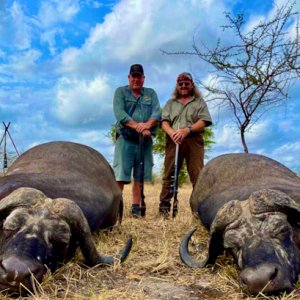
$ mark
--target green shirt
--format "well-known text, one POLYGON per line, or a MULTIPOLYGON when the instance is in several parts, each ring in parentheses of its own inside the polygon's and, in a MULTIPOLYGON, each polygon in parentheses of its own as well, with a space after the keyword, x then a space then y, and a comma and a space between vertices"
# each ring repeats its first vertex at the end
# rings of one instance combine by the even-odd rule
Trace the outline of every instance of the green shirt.
POLYGON ((197 98, 193 97, 184 105, 180 99, 169 99, 165 105, 162 112, 162 121, 168 121, 173 129, 178 129, 185 128, 191 126, 199 120, 202 120, 206 122, 206 126, 210 126, 212 124, 212 120, 206 103, 201 97, 197 98))
POLYGON ((137 98, 129 87, 130 86, 124 86, 116 89, 113 101, 113 107, 115 116, 117 120, 117 124, 123 124, 131 120, 138 122, 146 122, 150 119, 153 119, 159 121, 161 115, 160 110, 160 106, 158 98, 156 93, 153 89, 149 88, 143 87, 141 93, 137 98))

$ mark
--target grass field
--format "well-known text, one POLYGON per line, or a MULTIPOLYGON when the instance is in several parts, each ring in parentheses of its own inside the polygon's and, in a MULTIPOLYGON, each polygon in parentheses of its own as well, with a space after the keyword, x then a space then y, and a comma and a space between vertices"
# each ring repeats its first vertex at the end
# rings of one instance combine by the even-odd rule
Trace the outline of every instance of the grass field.
MULTIPOLYGON (((192 216, 189 204, 191 189, 189 185, 180 188, 179 195, 179 213, 175 219, 165 219, 158 215, 158 200, 161 184, 145 185, 145 190, 147 209, 146 219, 131 219, 129 212, 131 204, 131 186, 126 186, 124 191, 125 211, 123 223, 117 226, 109 233, 101 232, 93 235, 99 252, 106 254, 116 254, 123 246, 129 234, 133 236, 134 243, 133 248, 127 260, 122 265, 118 264, 110 267, 102 267, 86 268, 83 264, 83 259, 79 250, 74 259, 59 269, 56 273, 47 275, 42 285, 36 287, 36 293, 25 299, 62 299, 137 300, 200 299, 222 299, 226 300, 241 299, 276 299, 281 300, 300 299, 300 292, 296 288, 291 294, 274 297, 267 297, 263 294, 256 297, 249 297, 241 292, 238 283, 238 273, 231 259, 224 257, 219 258, 213 267, 195 270, 186 267, 180 260, 178 253, 179 244, 184 234, 193 227, 199 226, 195 235, 194 244, 199 243, 204 246, 207 240, 207 233, 192 216)), ((9 299, 8 297, 0 296, 0 299, 9 299)))

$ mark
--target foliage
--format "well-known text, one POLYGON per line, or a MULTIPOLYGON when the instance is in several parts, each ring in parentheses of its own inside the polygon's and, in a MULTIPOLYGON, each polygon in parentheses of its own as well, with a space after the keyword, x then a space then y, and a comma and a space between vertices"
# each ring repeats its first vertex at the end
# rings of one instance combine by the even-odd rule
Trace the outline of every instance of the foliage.
POLYGON ((213 79, 208 83, 201 82, 202 86, 210 93, 210 101, 214 101, 217 105, 229 108, 235 118, 236 124, 240 132, 242 144, 245 152, 249 152, 244 133, 254 124, 270 109, 283 104, 288 98, 288 90, 293 80, 299 77, 300 71, 300 40, 298 19, 298 12, 293 11, 295 3, 290 0, 282 6, 277 8, 275 14, 271 16, 269 20, 262 20, 257 24, 248 29, 243 14, 239 14, 235 17, 229 13, 225 13, 228 23, 223 29, 236 37, 231 44, 227 45, 219 39, 214 48, 210 49, 203 43, 194 43, 192 52, 176 52, 170 53, 163 51, 167 54, 180 54, 195 55, 209 64, 213 69, 213 79), (295 24, 294 28, 291 24, 295 24))
MULTIPOLYGON (((153 141, 153 152, 156 154, 160 155, 161 157, 164 156, 165 152, 165 148, 166 138, 165 132, 159 127, 153 141)), ((207 151, 211 150, 212 146, 215 142, 213 140, 214 135, 213 132, 212 127, 206 127, 204 131, 202 135, 203 135, 205 146, 205 150, 207 151)))

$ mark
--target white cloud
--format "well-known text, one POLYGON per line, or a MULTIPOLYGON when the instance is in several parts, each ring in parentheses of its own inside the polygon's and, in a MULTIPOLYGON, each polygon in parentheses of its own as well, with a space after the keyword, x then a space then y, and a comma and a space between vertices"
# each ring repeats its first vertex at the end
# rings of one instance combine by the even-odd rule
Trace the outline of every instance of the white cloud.
POLYGON ((60 34, 62 35, 63 33, 63 29, 61 28, 53 28, 55 29, 48 30, 44 32, 41 33, 41 41, 48 44, 51 55, 55 55, 57 51, 56 46, 56 36, 60 34))
POLYGON ((233 124, 230 124, 226 123, 222 125, 217 127, 214 131, 215 136, 217 137, 216 142, 216 147, 220 146, 228 148, 228 151, 233 151, 238 148, 241 148, 241 143, 240 139, 239 132, 233 124))
POLYGON ((271 120, 267 118, 260 120, 251 126, 251 128, 249 128, 248 137, 249 135, 249 142, 251 142, 254 144, 258 143, 261 141, 262 137, 267 135, 268 134, 271 127, 271 120))
MULTIPOLYGON (((285 144, 278 148, 273 151, 273 154, 277 156, 283 155, 290 154, 294 153, 295 154, 297 153, 297 157, 299 157, 300 151, 300 142, 298 141, 299 142, 289 143, 285 144)), ((295 156, 294 155, 294 160, 295 158, 295 156)))
POLYGON ((91 5, 96 8, 100 8, 104 6, 104 4, 98 1, 92 1, 91 5))
POLYGON ((0 65, 0 72, 14 78, 18 81, 22 81, 26 79, 31 79, 35 78, 38 82, 39 81, 36 77, 39 72, 38 62, 42 54, 40 51, 33 49, 28 49, 28 50, 13 54, 7 57, 8 63, 0 65))
POLYGON ((4 5, 0 12, 0 30, 1 40, 0 45, 4 45, 9 48, 14 47, 18 50, 22 50, 30 48, 31 44, 32 36, 31 38, 32 32, 32 27, 31 29, 32 20, 25 15, 20 4, 18 2, 14 1, 11 6, 7 7, 4 5))
POLYGON ((292 142, 284 144, 277 148, 273 150, 271 155, 276 159, 284 164, 291 169, 296 172, 300 170, 300 159, 299 161, 300 153, 300 141, 295 141, 297 142, 292 142))
POLYGON ((108 132, 104 130, 85 130, 81 132, 74 138, 76 142, 91 146, 92 147, 100 152, 108 161, 112 163, 113 158, 114 146, 110 136, 108 136, 108 132))
MULTIPOLYGON (((196 40, 203 41, 210 46, 216 43, 217 37, 233 42, 232 36, 220 32, 220 26, 225 24, 223 12, 232 9, 221 0, 191 0, 187 1, 133 0, 107 1, 81 0, 44 0, 36 17, 30 9, 30 5, 24 1, 22 6, 16 1, 0 15, 0 25, 1 45, 5 45, 0 53, 0 83, 8 83, 4 94, 0 94, 1 107, 8 115, 13 116, 25 107, 26 113, 18 115, 20 133, 18 137, 23 145, 34 144, 54 139, 78 141, 93 146, 110 159, 114 148, 105 136, 114 120, 112 105, 113 92, 117 86, 126 85, 129 65, 133 63, 143 63, 146 74, 145 86, 153 87, 158 93, 162 105, 166 102, 175 84, 176 76, 183 70, 189 71, 200 79, 208 78, 208 66, 197 57, 185 56, 161 55, 160 48, 171 52, 191 49, 194 32, 196 40), (98 24, 91 29, 84 42, 76 40, 76 31, 85 34, 81 29, 82 22, 86 23, 85 30, 93 24, 81 19, 81 9, 88 7, 90 14, 92 7, 114 4, 110 13, 106 15, 103 22, 98 24), (37 87, 42 79, 53 80, 51 85, 37 87), (27 89, 10 89, 14 82, 25 86, 27 89), (70 31, 71 25, 75 33, 69 40, 65 34, 70 31), (54 56, 49 63, 48 49, 43 48, 45 44, 49 45, 50 53, 54 56), (7 107, 7 101, 11 102, 10 111, 7 107), (61 122, 54 118, 51 109, 61 122), (67 43, 74 46, 65 48, 67 43), (25 118, 30 114, 31 118, 25 118)), ((280 151, 286 150, 290 156, 297 157, 295 136, 299 136, 297 111, 296 107, 287 113, 290 119, 279 118, 277 114, 269 115, 256 124, 246 136, 251 151, 277 155, 289 161, 280 151), (286 149, 282 146, 286 141, 295 147, 286 149), (270 123, 275 117, 277 123, 270 123)), ((243 151, 239 132, 234 125, 234 120, 228 111, 220 111, 210 108, 216 124, 214 154, 243 151)), ((250 16, 249 28, 258 20, 250 16)), ((102 10, 96 8, 96 13, 101 15, 102 10)), ((298 12, 300 2, 297 0, 298 12)))
POLYGON ((57 36, 63 37, 64 33, 63 25, 67 25, 74 21, 75 18, 80 11, 80 6, 78 0, 63 0, 65 1, 57 0, 50 0, 48 1, 41 1, 41 5, 38 14, 37 18, 39 25, 41 31, 40 36, 41 41, 48 44, 51 55, 55 55, 57 50, 56 49, 56 40, 57 36))
POLYGON ((107 82, 108 78, 104 76, 99 76, 90 81, 74 79, 62 78, 58 83, 56 89, 56 106, 55 110, 59 119, 66 124, 73 125, 86 125, 92 123, 99 122, 99 126, 104 126, 110 124, 109 122, 113 119, 112 114, 112 103, 113 93, 107 82))
MULTIPOLYGON (((63 70, 74 71, 81 73, 82 70, 88 70, 85 65, 90 64, 97 68, 101 67, 109 69, 113 67, 115 72, 118 65, 123 67, 136 61, 149 62, 152 70, 157 69, 164 70, 164 65, 168 65, 171 57, 161 55, 160 49, 174 51, 191 49, 193 34, 197 26, 201 23, 201 27, 197 29, 202 33, 202 38, 209 37, 208 23, 211 15, 223 17, 222 13, 223 9, 221 1, 217 6, 210 2, 193 1, 188 4, 181 1, 175 1, 172 5, 172 13, 170 13, 170 3, 167 1, 149 0, 149 1, 124 0, 117 3, 112 12, 105 16, 104 22, 95 26, 91 31, 83 47, 76 52, 76 62, 72 67, 66 63, 69 59, 69 52, 68 48, 62 55, 61 61, 63 70), (200 20, 206 20, 204 23, 200 20)), ((180 56, 174 57, 173 55, 172 60, 178 60, 178 66, 187 65, 186 57, 180 56)), ((218 29, 218 21, 216 16, 213 22, 218 29)))
POLYGON ((91 143, 93 144, 97 143, 100 139, 102 141, 105 137, 106 136, 102 134, 100 130, 91 130, 83 132, 82 132, 78 134, 78 138, 84 143, 91 143))
POLYGON ((79 12, 80 8, 78 0, 63 0, 65 1, 57 0, 51 0, 47 1, 42 1, 38 16, 39 21, 42 27, 46 28, 50 28, 58 24, 63 23, 67 23, 73 20, 77 13, 79 12))

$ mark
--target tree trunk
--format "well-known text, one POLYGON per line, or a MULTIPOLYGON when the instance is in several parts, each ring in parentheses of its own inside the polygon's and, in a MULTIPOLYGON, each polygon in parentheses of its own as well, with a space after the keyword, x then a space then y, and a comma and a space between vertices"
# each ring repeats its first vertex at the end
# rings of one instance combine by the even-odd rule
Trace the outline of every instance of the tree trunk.
POLYGON ((248 153, 248 149, 245 138, 245 129, 243 128, 239 129, 241 130, 241 137, 242 143, 244 150, 245 153, 248 153))

